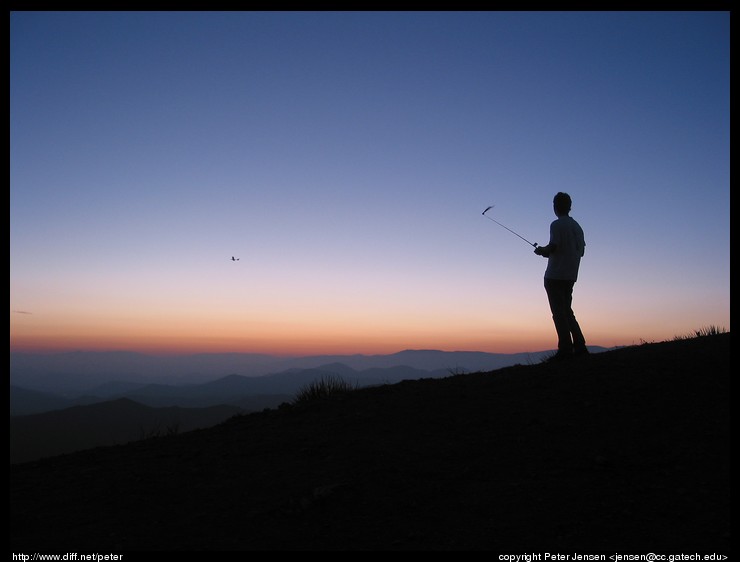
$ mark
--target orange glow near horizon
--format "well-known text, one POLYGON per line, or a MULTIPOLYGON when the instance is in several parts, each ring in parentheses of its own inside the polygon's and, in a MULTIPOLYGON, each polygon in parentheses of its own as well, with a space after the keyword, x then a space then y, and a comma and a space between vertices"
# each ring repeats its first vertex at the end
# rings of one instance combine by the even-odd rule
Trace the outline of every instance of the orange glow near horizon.
MULTIPOLYGON (((228 293, 200 297, 177 287, 159 290, 157 299, 142 291, 118 292, 116 298, 88 293, 85 298, 46 299, 10 312, 10 351, 41 352, 85 351, 131 351, 154 354, 233 353, 257 353, 284 356, 375 354, 389 354, 409 349, 435 349, 445 351, 477 351, 495 353, 539 352, 556 348, 556 336, 543 291, 535 299, 523 294, 540 288, 538 282, 509 293, 509 298, 489 302, 480 307, 476 299, 455 287, 413 290, 401 286, 395 293, 388 287, 384 293, 365 291, 361 298, 350 284, 322 292, 319 284, 310 285, 304 277, 302 292, 282 291, 278 296, 243 294, 235 288, 228 293)), ((588 286, 579 295, 577 314, 589 344, 607 347, 665 340, 710 325, 729 330, 726 312, 721 306, 697 306, 669 314, 647 311, 639 318, 617 306, 607 309, 600 297, 588 286)))
POLYGON ((553 337, 549 324, 537 330, 505 329, 482 325, 466 329, 459 323, 451 322, 424 325, 410 322, 385 323, 368 321, 363 325, 354 325, 341 319, 325 319, 323 323, 226 321, 207 318, 197 321, 150 322, 137 325, 121 322, 115 324, 91 321, 78 321, 71 325, 62 323, 39 326, 25 316, 11 325, 11 351, 40 352, 56 352, 78 350, 123 350, 160 354, 220 353, 261 353, 285 356, 336 354, 387 354, 409 349, 438 349, 446 351, 484 351, 500 353, 511 353, 551 348, 553 337))
MULTIPOLYGON (((259 353, 282 356, 374 354, 391 354, 407 349, 436 349, 444 351, 478 351, 496 353, 534 352, 555 348, 555 335, 550 323, 543 322, 535 329, 494 326, 478 326, 474 329, 463 330, 461 326, 452 326, 448 329, 407 325, 388 328, 384 326, 366 326, 353 329, 341 324, 308 325, 292 324, 267 324, 257 327, 221 325, 204 321, 199 324, 150 325, 135 329, 131 326, 103 326, 92 323, 73 326, 49 326, 42 328, 19 321, 11 326, 10 350, 14 352, 32 352, 47 353, 71 351, 131 351, 154 354, 235 353, 259 353)), ((688 333, 694 328, 664 334, 649 326, 643 334, 611 334, 601 326, 591 326, 589 344, 607 347, 636 344, 646 341, 659 341, 688 333)))
POLYGON ((37 337, 15 336, 11 338, 11 351, 18 352, 109 351, 133 351, 156 354, 231 353, 260 353, 282 356, 297 356, 334 354, 341 355, 362 354, 366 355, 389 354, 408 349, 434 349, 446 351, 485 351, 497 353, 512 353, 552 348, 552 337, 545 333, 540 339, 526 338, 491 341, 483 338, 454 338, 443 334, 413 337, 400 335, 396 337, 388 336, 384 338, 381 334, 321 333, 285 333, 281 334, 265 334, 240 337, 228 336, 215 337, 211 336, 184 335, 177 337, 162 335, 150 335, 146 336, 105 334, 50 335, 37 337))

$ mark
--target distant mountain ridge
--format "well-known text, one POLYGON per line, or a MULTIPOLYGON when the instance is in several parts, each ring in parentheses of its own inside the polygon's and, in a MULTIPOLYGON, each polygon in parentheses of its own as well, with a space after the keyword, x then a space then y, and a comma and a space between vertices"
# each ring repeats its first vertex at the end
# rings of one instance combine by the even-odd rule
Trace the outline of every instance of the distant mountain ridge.
MULTIPOLYGON (((355 370, 406 366, 422 370, 448 369, 458 372, 471 372, 493 370, 516 364, 535 363, 551 351, 545 351, 505 354, 468 351, 406 350, 387 355, 323 355, 300 357, 284 357, 259 354, 238 353, 161 356, 132 352, 72 352, 45 354, 18 352, 10 352, 10 379, 12 384, 29 389, 77 396, 103 384, 118 381, 141 384, 200 384, 231 374, 254 377, 295 369, 308 369, 334 363, 341 363, 355 370)), ((605 351, 604 347, 592 346, 592 352, 605 351)))
POLYGON ((81 397, 72 398, 53 393, 28 389, 14 385, 10 385, 9 390, 10 395, 9 406, 9 410, 10 416, 34 414, 48 411, 57 410, 90 403, 102 401, 100 398, 93 397, 92 399, 81 397))
POLYGON ((88 393, 74 398, 31 390, 15 385, 11 385, 10 400, 10 415, 24 415, 121 398, 126 398, 151 407, 177 406, 191 408, 199 408, 223 404, 236 405, 248 411, 254 411, 276 406, 283 402, 291 400, 303 386, 330 376, 340 376, 349 383, 357 387, 393 383, 408 379, 435 378, 450 374, 448 370, 427 371, 408 367, 376 368, 358 371, 340 363, 334 363, 316 368, 304 369, 293 369, 269 375, 250 377, 233 374, 200 384, 183 385, 153 384, 140 384, 120 382, 110 382, 100 386, 106 391, 99 393, 94 388, 88 393))

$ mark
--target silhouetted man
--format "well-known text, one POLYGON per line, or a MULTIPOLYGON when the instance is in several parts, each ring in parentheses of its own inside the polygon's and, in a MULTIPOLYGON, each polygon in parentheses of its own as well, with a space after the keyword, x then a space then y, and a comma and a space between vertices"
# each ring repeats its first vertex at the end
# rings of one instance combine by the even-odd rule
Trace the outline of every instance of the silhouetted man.
POLYGON ((552 358, 558 360, 589 353, 586 347, 585 340, 572 309, 572 298, 573 288, 578 276, 580 261, 585 251, 585 240, 582 228, 569 214, 572 202, 568 193, 558 192, 553 199, 554 213, 558 218, 550 224, 550 238, 547 246, 535 248, 534 253, 549 259, 544 278, 544 284, 558 338, 558 351, 552 358))

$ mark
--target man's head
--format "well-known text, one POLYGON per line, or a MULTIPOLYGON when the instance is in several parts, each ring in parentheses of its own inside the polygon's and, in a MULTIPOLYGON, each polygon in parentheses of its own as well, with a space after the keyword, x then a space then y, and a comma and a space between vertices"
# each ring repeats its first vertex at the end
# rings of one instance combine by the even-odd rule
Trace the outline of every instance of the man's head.
POLYGON ((558 192, 555 196, 553 200, 553 207, 556 215, 559 216, 566 215, 570 212, 572 203, 570 196, 566 193, 562 192, 558 192))

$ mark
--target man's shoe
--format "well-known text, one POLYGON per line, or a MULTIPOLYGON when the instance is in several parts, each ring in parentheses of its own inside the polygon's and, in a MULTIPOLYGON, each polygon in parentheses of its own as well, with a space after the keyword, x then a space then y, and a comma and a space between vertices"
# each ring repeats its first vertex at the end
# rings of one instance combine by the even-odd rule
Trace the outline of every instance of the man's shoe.
POLYGON ((544 361, 548 363, 553 362, 558 362, 570 359, 574 357, 574 354, 562 351, 558 351, 544 361))
POLYGON ((586 357, 590 355, 590 354, 589 350, 585 347, 578 349, 575 350, 573 355, 576 357, 586 357))

